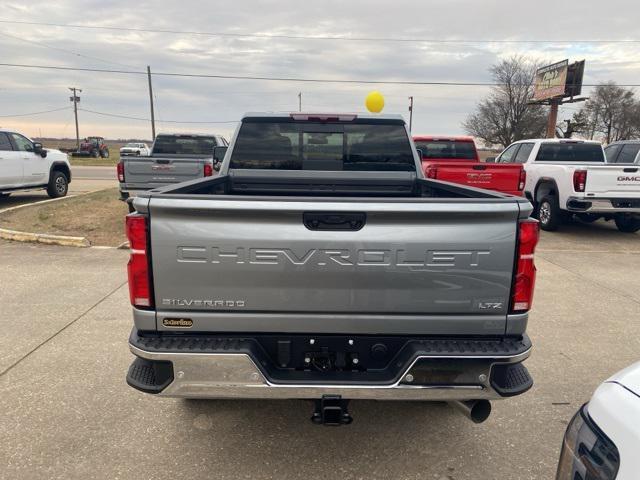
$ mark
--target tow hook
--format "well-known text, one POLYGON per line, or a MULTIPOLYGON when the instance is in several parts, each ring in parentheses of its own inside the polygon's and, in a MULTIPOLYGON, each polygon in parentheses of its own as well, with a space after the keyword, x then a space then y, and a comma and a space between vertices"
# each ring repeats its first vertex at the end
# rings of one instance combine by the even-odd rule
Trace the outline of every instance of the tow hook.
POLYGON ((339 395, 323 395, 320 400, 315 400, 315 409, 311 419, 312 422, 319 425, 334 426, 347 425, 352 423, 353 419, 347 410, 349 401, 344 399, 339 395))

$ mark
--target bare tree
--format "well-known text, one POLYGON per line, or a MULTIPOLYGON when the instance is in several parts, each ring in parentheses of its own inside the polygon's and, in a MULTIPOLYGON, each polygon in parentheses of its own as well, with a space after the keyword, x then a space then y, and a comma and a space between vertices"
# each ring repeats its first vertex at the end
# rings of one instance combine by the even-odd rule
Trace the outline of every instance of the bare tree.
POLYGON ((488 145, 500 145, 504 147, 520 139, 540 137, 544 134, 546 127, 546 108, 542 106, 529 104, 533 94, 533 82, 537 65, 521 56, 514 56, 491 67, 490 71, 493 79, 497 85, 492 88, 489 96, 478 104, 475 112, 469 115, 462 125, 466 132, 481 139, 488 145))
POLYGON ((597 86, 586 105, 573 115, 573 121, 577 126, 576 131, 592 139, 596 137, 601 138, 606 143, 618 140, 630 139, 640 136, 640 102, 636 100, 634 90, 622 88, 611 81, 597 86))

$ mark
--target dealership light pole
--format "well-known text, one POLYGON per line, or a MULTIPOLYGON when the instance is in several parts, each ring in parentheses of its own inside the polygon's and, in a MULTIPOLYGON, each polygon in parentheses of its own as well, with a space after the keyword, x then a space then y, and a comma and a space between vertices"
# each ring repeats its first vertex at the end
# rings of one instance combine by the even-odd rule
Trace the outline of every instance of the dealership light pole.
POLYGON ((76 138, 77 149, 79 150, 80 146, 79 135, 78 117, 77 108, 77 104, 80 100, 80 98, 77 94, 77 92, 82 92, 82 89, 75 87, 68 87, 73 94, 70 99, 73 103, 75 120, 76 138))
POLYGON ((409 110, 410 117, 409 122, 409 129, 411 133, 412 127, 413 107, 414 96, 410 96, 408 97, 410 102, 408 110, 409 110))
POLYGON ((148 86, 149 90, 150 104, 151 124, 152 130, 152 141, 154 141, 156 136, 155 129, 155 125, 154 106, 153 97, 152 82, 151 77, 150 66, 147 66, 148 86))

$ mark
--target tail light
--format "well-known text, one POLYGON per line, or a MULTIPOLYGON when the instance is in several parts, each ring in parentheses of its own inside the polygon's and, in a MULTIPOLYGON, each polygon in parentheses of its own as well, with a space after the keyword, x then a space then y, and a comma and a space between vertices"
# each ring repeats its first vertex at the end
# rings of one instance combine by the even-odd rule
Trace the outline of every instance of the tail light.
POLYGON ((213 167, 211 164, 205 163, 204 166, 204 175, 205 177, 212 176, 213 174, 213 167))
POLYGON ((127 268, 128 272, 128 280, 131 304, 136 307, 140 307, 144 308, 153 307, 153 301, 151 291, 151 285, 148 250, 148 235, 147 220, 145 216, 137 213, 133 213, 126 216, 126 232, 130 247, 130 257, 127 268))
POLYGON ((539 224, 537 220, 531 219, 519 222, 516 273, 511 304, 511 313, 518 313, 527 311, 531 308, 535 284, 536 270, 534 259, 535 248, 538 242, 539 236, 539 224))
POLYGON ((427 167, 425 173, 426 178, 435 179, 437 179, 437 167, 427 167))
POLYGON ((118 181, 120 182, 124 182, 125 180, 124 168, 124 164, 123 162, 119 162, 117 165, 117 173, 118 181))
POLYGON ((575 170, 573 174, 573 183, 575 192, 583 192, 585 191, 587 176, 587 170, 575 170))
POLYGON ((523 168, 520 172, 519 182, 518 185, 518 189, 519 191, 523 191, 525 187, 526 181, 526 172, 523 168))

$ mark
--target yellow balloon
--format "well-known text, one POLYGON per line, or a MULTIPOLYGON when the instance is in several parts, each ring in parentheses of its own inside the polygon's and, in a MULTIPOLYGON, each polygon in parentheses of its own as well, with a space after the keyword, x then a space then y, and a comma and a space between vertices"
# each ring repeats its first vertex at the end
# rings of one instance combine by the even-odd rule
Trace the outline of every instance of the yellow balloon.
POLYGON ((380 92, 376 91, 371 91, 367 96, 365 102, 366 107, 370 112, 375 113, 379 113, 383 110, 384 106, 384 97, 380 92))

